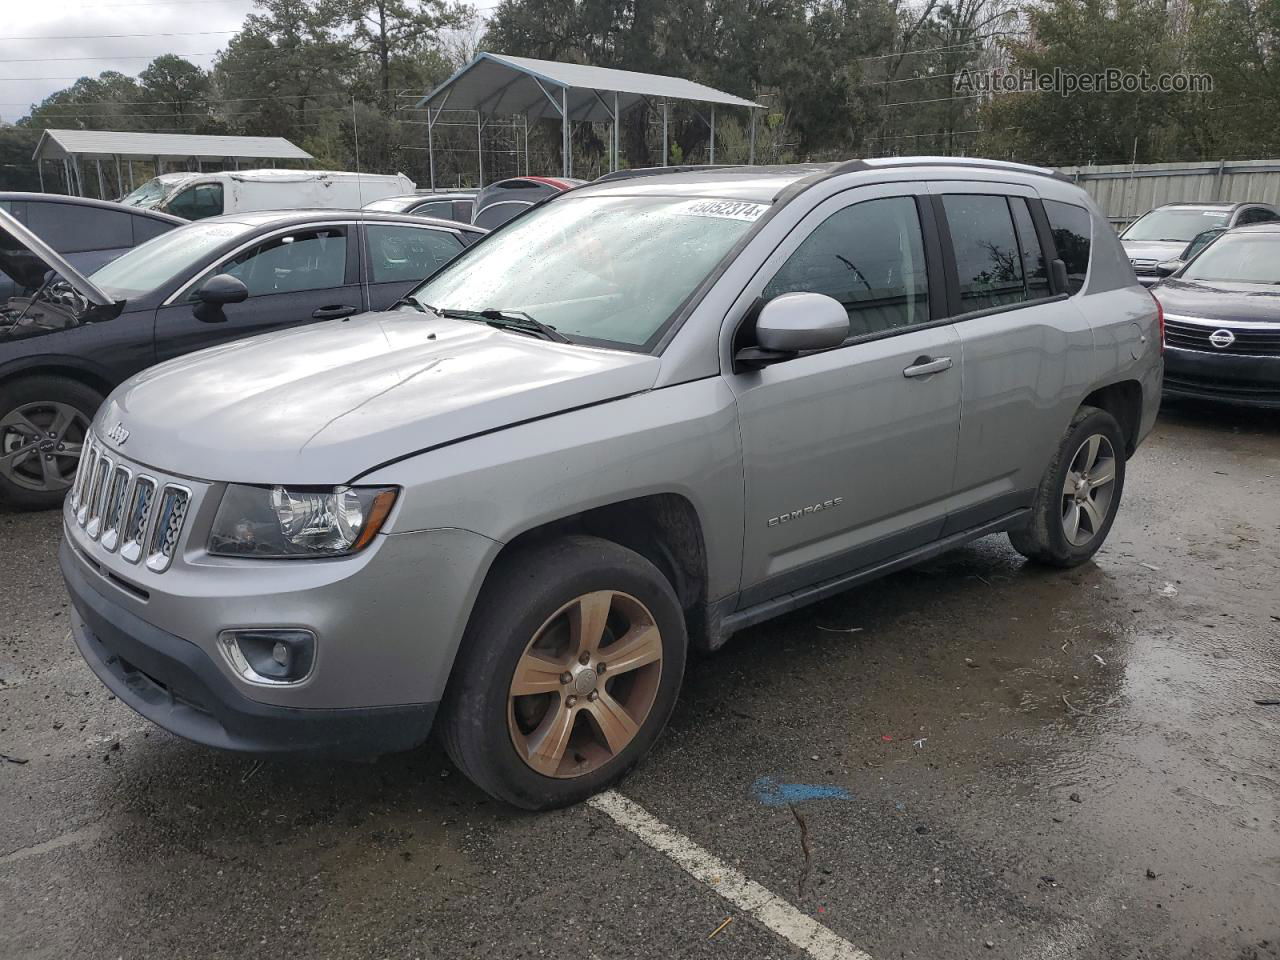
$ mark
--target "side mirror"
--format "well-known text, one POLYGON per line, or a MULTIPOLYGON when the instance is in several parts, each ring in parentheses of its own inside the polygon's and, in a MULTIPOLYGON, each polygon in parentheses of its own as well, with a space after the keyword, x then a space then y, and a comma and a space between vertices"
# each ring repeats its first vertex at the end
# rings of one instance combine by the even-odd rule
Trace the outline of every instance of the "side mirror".
POLYGON ((1159 262, 1155 266, 1155 273, 1162 278, 1170 276, 1184 265, 1183 261, 1176 259, 1159 262))
POLYGON ((845 308, 834 298, 818 293, 799 292, 783 294, 764 304, 759 313, 755 327, 757 345, 739 350, 734 360, 742 369, 758 369, 771 363, 793 358, 801 352, 826 349, 840 345, 849 335, 849 320, 845 308))
POLYGON ((193 310, 195 317, 202 322, 211 323, 225 322, 227 318, 222 308, 227 304, 243 302, 249 296, 247 286, 239 279, 228 274, 219 274, 208 279, 197 291, 197 297, 200 302, 193 310))
POLYGON ((1063 293, 1069 292, 1069 276, 1065 261, 1060 258, 1056 258, 1050 261, 1049 265, 1053 289, 1063 293))

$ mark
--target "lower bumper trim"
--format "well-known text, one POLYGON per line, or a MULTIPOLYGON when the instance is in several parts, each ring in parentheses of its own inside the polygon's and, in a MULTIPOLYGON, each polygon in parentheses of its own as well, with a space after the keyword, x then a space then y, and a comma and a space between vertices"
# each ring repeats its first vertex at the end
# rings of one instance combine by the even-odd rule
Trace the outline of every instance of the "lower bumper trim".
POLYGON ((350 756, 367 756, 415 748, 427 738, 439 704, 434 703, 357 709, 301 709, 261 703, 243 696, 207 654, 196 645, 147 623, 101 594, 86 577, 71 547, 64 540, 59 549, 60 565, 73 603, 71 632, 82 655, 99 679, 122 701, 148 720, 177 735, 209 747, 265 754, 314 753, 350 756))

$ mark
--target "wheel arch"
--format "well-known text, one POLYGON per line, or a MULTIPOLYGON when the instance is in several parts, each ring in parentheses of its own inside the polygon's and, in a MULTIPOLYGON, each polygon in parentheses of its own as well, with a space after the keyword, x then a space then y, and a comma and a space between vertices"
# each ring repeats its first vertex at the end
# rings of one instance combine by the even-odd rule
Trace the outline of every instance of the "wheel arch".
POLYGON ((522 532, 505 543, 490 565, 490 572, 502 556, 546 539, 576 533, 598 537, 634 551, 655 565, 670 582, 684 611, 691 643, 700 647, 707 632, 706 621, 708 572, 707 555, 702 522, 694 503, 679 493, 657 493, 622 500, 594 507, 545 522, 522 532))
POLYGON ((13 361, 0 367, 0 386, 20 379, 43 376, 61 377, 75 381, 106 397, 114 387, 114 383, 102 370, 91 364, 71 357, 55 356, 34 356, 13 361))
POLYGON ((1096 388, 1081 401, 1081 406, 1091 406, 1104 410, 1117 420, 1124 438, 1126 459, 1132 456, 1139 442, 1143 409, 1143 387, 1137 380, 1127 379, 1096 388))

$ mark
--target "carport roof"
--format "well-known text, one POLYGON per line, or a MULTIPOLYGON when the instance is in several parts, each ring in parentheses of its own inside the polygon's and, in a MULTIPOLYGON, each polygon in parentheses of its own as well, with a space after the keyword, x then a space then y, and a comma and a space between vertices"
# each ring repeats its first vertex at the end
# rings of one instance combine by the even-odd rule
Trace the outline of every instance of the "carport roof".
POLYGON ((750 108, 762 105, 683 78, 481 52, 475 59, 421 99, 416 106, 473 110, 492 116, 524 115, 531 119, 560 118, 557 93, 566 93, 570 121, 608 122, 612 117, 612 94, 617 94, 620 113, 647 98, 674 99, 750 108))
POLYGON ((271 137, 165 134, 129 132, 47 129, 42 132, 33 156, 34 160, 49 159, 56 160, 75 155, 122 156, 213 159, 234 158, 309 160, 314 157, 284 138, 271 137))

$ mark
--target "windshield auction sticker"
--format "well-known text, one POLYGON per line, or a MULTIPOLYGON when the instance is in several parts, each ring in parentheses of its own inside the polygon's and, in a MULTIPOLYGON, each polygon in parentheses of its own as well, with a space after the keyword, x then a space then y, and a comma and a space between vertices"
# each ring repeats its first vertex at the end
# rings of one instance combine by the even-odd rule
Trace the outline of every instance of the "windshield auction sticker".
POLYGON ((768 209, 768 205, 750 202, 713 199, 692 201, 684 205, 680 212, 691 215, 698 216, 749 221, 755 221, 768 209))

